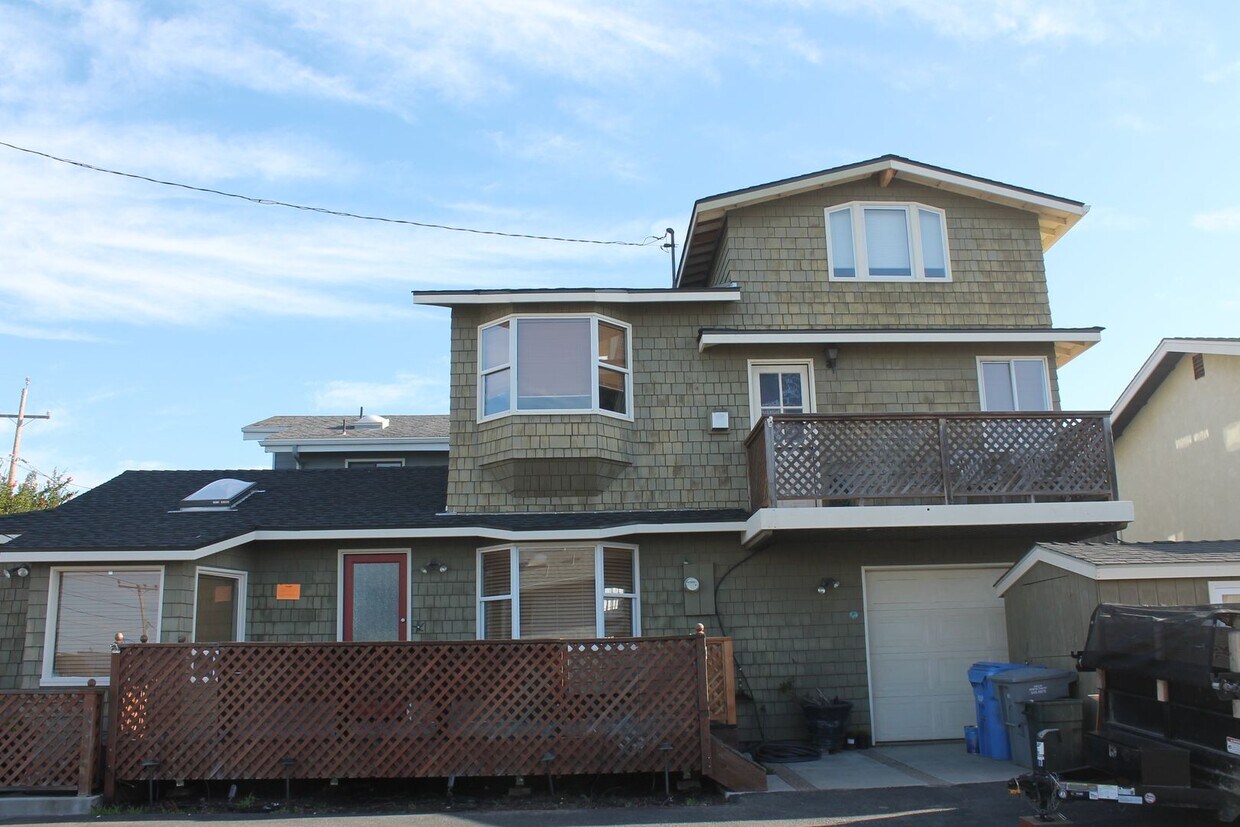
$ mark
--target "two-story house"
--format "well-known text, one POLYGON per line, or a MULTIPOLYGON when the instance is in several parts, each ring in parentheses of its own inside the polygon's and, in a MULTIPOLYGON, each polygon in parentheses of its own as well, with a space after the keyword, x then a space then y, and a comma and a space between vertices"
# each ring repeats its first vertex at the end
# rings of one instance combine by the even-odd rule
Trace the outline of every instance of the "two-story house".
POLYGON ((1116 497, 1108 415, 1059 411, 1057 370, 1100 339, 1100 330, 1052 328, 1042 254, 1087 212, 1082 203, 886 155, 869 161, 701 199, 695 204, 675 284, 666 289, 419 291, 415 302, 452 308, 449 466, 238 472, 130 472, 72 502, 0 548, 0 560, 31 565, 17 684, 28 686, 85 679, 80 653, 94 651, 83 617, 107 602, 157 640, 201 639, 202 605, 222 598, 220 632, 257 640, 541 638, 685 634, 698 623, 733 638, 743 677, 742 738, 797 738, 804 730, 794 695, 819 689, 855 703, 853 723, 871 726, 877 741, 955 738, 974 716, 965 670, 975 661, 1007 658, 1003 608, 991 584, 1037 540, 1074 540, 1116 530, 1132 519, 1132 506, 1116 497), (137 581, 148 591, 143 618, 132 606, 137 581))

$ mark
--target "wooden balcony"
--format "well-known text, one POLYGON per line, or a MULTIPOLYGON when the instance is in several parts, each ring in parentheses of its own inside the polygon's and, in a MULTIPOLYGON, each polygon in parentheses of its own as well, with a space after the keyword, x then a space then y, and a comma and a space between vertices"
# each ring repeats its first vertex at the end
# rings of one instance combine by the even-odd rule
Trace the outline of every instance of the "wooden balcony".
POLYGON ((948 505, 953 504, 1058 502, 1104 502, 1118 499, 1111 431, 1108 413, 1021 412, 857 415, 774 415, 762 417, 746 439, 751 510, 788 506, 948 505))

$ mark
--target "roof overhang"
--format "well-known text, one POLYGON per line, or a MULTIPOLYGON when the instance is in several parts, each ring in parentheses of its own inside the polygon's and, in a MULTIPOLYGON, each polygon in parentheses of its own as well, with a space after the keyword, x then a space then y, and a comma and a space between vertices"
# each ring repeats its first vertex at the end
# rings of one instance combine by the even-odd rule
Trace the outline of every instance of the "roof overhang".
POLYGON ((265 440, 259 442, 268 453, 336 453, 354 451, 371 453, 398 450, 404 452, 426 451, 435 452, 449 450, 449 438, 407 438, 397 437, 364 439, 357 438, 335 439, 323 438, 287 439, 265 440))
POLYGON ((1162 340, 1125 389, 1112 408, 1112 426, 1114 438, 1119 438, 1128 425, 1175 367, 1183 354, 1206 354, 1228 356, 1240 356, 1240 339, 1185 338, 1181 339, 1168 338, 1162 340))
POLYGON ((415 304, 451 307, 467 305, 546 304, 582 303, 605 304, 639 304, 735 302, 740 300, 740 288, 720 288, 693 290, 682 290, 666 288, 636 289, 587 288, 579 289, 560 289, 506 290, 434 291, 415 291, 412 296, 415 304))
POLYGON ((0 564, 18 561, 29 563, 81 563, 193 561, 252 542, 291 540, 372 541, 389 540, 475 538, 505 542, 544 542, 593 541, 654 534, 740 533, 745 527, 744 521, 691 523, 643 523, 584 529, 512 530, 472 526, 370 529, 255 530, 193 549, 53 549, 6 551, 0 548, 0 564))
POLYGON ((699 332, 699 352, 714 346, 794 345, 803 344, 826 345, 867 344, 989 344, 1054 343, 1057 365, 1061 367, 1101 340, 1101 328, 1065 329, 917 329, 903 330, 881 329, 790 330, 740 330, 704 329, 699 332))
POLYGON ((745 524, 743 544, 749 546, 763 542, 773 534, 780 531, 917 529, 1076 525, 1109 526, 1114 530, 1133 520, 1133 504, 1129 501, 1099 502, 913 505, 851 507, 763 508, 755 512, 745 524))
POLYGON ((1043 250, 1048 250, 1090 209, 1083 203, 942 168, 924 164, 894 155, 887 156, 700 199, 695 203, 675 283, 691 285, 703 282, 714 259, 716 245, 729 211, 849 182, 884 173, 921 185, 946 190, 1037 214, 1043 250))
POLYGON ((1167 578, 1240 578, 1240 562, 1225 562, 1105 563, 1092 563, 1041 545, 1036 545, 995 583, 994 588, 997 596, 1001 597, 1038 563, 1043 563, 1099 581, 1160 579, 1167 578))

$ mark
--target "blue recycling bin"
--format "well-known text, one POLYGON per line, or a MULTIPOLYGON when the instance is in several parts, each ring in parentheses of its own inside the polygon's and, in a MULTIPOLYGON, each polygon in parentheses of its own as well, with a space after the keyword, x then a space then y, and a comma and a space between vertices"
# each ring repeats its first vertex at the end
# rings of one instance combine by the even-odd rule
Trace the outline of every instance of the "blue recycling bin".
POLYGON ((968 677, 973 689, 976 711, 980 753, 984 756, 1000 760, 1011 760, 1011 750, 1001 702, 998 692, 990 677, 1008 670, 1024 668, 1024 663, 977 662, 968 671, 968 677))

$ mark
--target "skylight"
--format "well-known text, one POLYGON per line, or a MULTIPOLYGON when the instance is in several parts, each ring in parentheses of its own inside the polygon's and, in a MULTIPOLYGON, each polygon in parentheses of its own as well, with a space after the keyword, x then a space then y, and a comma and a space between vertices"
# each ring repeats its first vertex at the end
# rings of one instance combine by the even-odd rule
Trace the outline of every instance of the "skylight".
POLYGON ((195 509, 226 510, 233 507, 250 493, 256 483, 229 478, 223 478, 210 483, 181 500, 180 506, 182 510, 195 509))

